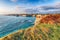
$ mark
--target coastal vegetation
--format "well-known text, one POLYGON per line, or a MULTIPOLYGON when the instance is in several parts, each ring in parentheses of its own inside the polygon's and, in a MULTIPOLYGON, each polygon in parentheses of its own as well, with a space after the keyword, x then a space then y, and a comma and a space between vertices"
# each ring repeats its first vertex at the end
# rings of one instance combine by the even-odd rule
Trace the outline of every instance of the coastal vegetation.
POLYGON ((7 36, 2 39, 3 40, 60 40, 60 25, 56 24, 50 25, 52 24, 40 24, 38 25, 37 25, 31 28, 29 28, 25 30, 21 30, 13 34, 7 36))
POLYGON ((38 25, 34 25, 34 26, 23 30, 19 30, 18 32, 11 34, 1 39, 2 40, 60 40, 60 15, 54 15, 56 14, 52 15, 39 16, 36 17, 36 22, 34 23, 38 25), (40 20, 37 20, 38 19, 40 20))

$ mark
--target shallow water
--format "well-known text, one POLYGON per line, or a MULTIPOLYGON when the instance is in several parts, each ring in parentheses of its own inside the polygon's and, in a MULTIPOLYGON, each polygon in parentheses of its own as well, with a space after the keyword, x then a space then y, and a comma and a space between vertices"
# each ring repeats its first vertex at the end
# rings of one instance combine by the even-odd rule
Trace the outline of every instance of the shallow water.
POLYGON ((33 25, 34 21, 35 21, 35 17, 23 17, 19 16, 21 17, 11 16, 0 16, 0 38, 5 36, 9 34, 18 30, 27 28, 33 25))

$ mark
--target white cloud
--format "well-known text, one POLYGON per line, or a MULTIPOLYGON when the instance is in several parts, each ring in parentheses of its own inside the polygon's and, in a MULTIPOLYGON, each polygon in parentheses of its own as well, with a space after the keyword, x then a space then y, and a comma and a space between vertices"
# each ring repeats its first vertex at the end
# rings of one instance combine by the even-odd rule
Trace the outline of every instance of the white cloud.
MULTIPOLYGON (((29 7, 27 6, 17 6, 19 5, 15 6, 14 5, 14 9, 13 7, 10 9, 6 8, 8 9, 2 8, 0 8, 0 11, 3 12, 4 11, 6 13, 20 13, 18 14, 23 13, 59 13, 60 11, 60 2, 55 2, 54 4, 47 6, 49 5, 45 6, 39 6, 41 5, 37 6, 32 6, 34 7, 30 6, 29 7), (3 11, 3 9, 4 9, 4 10, 3 11)), ((10 0, 13 2, 17 2, 19 0, 10 0)), ((46 0, 46 1, 47 1, 48 0, 46 0)))
POLYGON ((17 0, 11 0, 9 1, 15 2, 19 1, 17 0))

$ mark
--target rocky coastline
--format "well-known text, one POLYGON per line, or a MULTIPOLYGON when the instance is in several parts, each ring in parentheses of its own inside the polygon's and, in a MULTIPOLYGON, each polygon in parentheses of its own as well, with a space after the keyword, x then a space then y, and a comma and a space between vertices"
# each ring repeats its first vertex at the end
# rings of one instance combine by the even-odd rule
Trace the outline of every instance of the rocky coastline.
POLYGON ((60 14, 55 14, 51 15, 53 14, 49 14, 47 15, 38 15, 36 16, 35 25, 32 27, 28 28, 24 30, 20 30, 17 32, 9 35, 1 39, 2 40, 60 40, 60 35, 59 37, 60 33, 59 30, 60 32, 60 14))

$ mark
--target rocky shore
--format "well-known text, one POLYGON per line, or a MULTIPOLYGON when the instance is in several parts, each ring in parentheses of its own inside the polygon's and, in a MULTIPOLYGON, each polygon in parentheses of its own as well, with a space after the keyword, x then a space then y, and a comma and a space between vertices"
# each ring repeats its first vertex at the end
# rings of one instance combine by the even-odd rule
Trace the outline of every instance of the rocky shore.
POLYGON ((59 37, 60 33, 60 14, 55 14, 51 15, 53 14, 50 14, 46 15, 37 15, 36 18, 35 25, 32 27, 28 28, 24 30, 20 30, 17 32, 9 35, 1 39, 2 40, 60 40, 60 35, 59 37))

